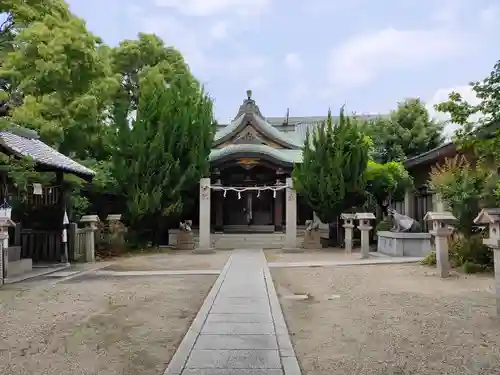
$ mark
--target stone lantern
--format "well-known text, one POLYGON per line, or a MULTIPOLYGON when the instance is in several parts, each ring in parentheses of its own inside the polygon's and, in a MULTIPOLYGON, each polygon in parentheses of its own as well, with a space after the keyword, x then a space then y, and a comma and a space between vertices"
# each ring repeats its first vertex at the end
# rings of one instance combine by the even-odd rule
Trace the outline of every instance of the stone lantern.
POLYGON ((483 239, 483 243, 494 251, 494 268, 496 292, 496 302, 497 314, 500 315, 500 208, 484 208, 473 221, 476 224, 488 225, 489 229, 489 237, 483 239))
POLYGON ((366 212, 366 213, 355 213, 355 219, 358 220, 358 228, 361 233, 361 258, 369 258, 369 251, 370 247, 369 240, 369 233, 372 228, 371 224, 371 220, 377 219, 373 213, 366 212))
POLYGON ((341 219, 344 220, 343 228, 345 229, 344 244, 345 242, 345 252, 347 253, 351 253, 352 251, 353 245, 352 238, 353 240, 353 235, 354 221, 356 217, 357 216, 353 213, 342 213, 341 215, 341 219))
POLYGON ((448 238, 452 233, 452 229, 448 226, 457 220, 451 212, 430 212, 425 215, 424 220, 432 222, 432 229, 428 232, 435 237, 436 257, 436 261, 438 273, 441 278, 449 276, 450 265, 449 263, 448 242, 448 238))
POLYGON ((81 218, 80 222, 85 225, 84 231, 85 235, 85 258, 87 262, 95 262, 95 232, 98 228, 98 222, 100 221, 98 215, 85 215, 81 218))

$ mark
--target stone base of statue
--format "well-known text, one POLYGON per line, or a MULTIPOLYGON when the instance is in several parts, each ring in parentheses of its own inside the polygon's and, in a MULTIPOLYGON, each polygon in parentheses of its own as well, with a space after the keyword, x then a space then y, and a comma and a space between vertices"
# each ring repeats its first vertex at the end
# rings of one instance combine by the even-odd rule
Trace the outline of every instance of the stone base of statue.
POLYGON ((424 257, 431 252, 431 233, 416 233, 402 232, 380 231, 377 234, 377 251, 382 254, 399 257, 407 256, 410 257, 424 257))
POLYGON ((318 249, 322 247, 321 242, 321 234, 319 230, 313 230, 311 231, 305 231, 304 236, 304 238, 302 246, 304 249, 318 249))
POLYGON ((179 231, 177 234, 177 243, 176 248, 180 250, 193 250, 195 247, 194 237, 192 231, 187 232, 185 231, 179 231))

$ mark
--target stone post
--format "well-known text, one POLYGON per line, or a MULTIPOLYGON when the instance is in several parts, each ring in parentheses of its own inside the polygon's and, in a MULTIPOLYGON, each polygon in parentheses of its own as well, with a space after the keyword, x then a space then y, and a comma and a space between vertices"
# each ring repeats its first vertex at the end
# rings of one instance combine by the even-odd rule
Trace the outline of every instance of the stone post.
POLYGON ((358 228, 361 233, 361 258, 368 258, 369 256, 370 245, 369 241, 370 239, 369 234, 372 227, 370 221, 377 219, 373 213, 357 213, 354 218, 358 220, 358 228))
POLYGON ((81 218, 80 222, 85 225, 84 231, 85 235, 85 262, 95 262, 95 233, 97 230, 97 223, 100 221, 98 215, 85 215, 81 218))
POLYGON ((484 208, 474 220, 474 224, 479 224, 488 225, 489 229, 489 237, 483 239, 483 243, 491 249, 494 253, 494 270, 495 282, 496 304, 497 315, 500 315, 500 208, 484 208))
POLYGON ((286 224, 285 243, 283 249, 286 252, 300 252, 303 250, 297 247, 297 199, 296 192, 293 188, 293 182, 292 178, 287 178, 286 181, 286 224))
POLYGON ((407 190, 405 194, 404 201, 404 214, 408 216, 413 217, 414 205, 414 195, 412 191, 411 190, 407 190))
POLYGON ((7 276, 8 258, 7 254, 8 248, 8 241, 9 237, 8 230, 10 226, 15 226, 15 223, 10 219, 6 217, 2 217, 0 220, 0 285, 4 285, 4 280, 7 276))
POLYGON ((210 185, 211 183, 210 178, 201 178, 200 181, 199 211, 199 242, 198 247, 192 252, 201 253, 209 253, 214 251, 211 243, 210 228, 211 190, 210 185))
POLYGON ((351 253, 353 248, 353 233, 355 214, 351 213, 341 213, 341 219, 345 221, 344 222, 343 226, 345 230, 345 236, 344 240, 345 246, 345 252, 347 253, 351 253))
POLYGON ((448 238, 453 231, 449 228, 449 224, 453 223, 456 219, 451 212, 434 212, 430 211, 425 215, 424 220, 432 222, 432 229, 428 232, 435 237, 436 260, 438 275, 442 278, 448 277, 450 268, 448 248, 448 238))

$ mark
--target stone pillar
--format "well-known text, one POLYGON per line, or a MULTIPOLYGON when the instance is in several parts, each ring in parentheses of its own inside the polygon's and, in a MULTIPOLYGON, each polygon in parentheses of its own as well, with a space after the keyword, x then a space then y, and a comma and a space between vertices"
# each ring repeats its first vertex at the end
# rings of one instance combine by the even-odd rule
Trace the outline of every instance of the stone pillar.
POLYGON ((7 252, 9 235, 8 232, 9 227, 16 225, 11 219, 3 216, 0 220, 0 285, 4 285, 4 280, 7 276, 8 256, 7 252))
POLYGON ((450 212, 429 212, 425 215, 424 220, 432 222, 432 229, 428 232, 435 236, 436 262, 438 274, 441 278, 448 277, 450 269, 448 247, 448 238, 452 232, 449 228, 449 224, 457 220, 450 212))
POLYGON ((296 192, 293 188, 293 182, 292 178, 287 178, 286 181, 287 186, 286 191, 286 231, 285 238, 284 251, 289 252, 299 252, 303 250, 297 247, 297 199, 296 192))
POLYGON ((211 191, 210 186, 211 182, 210 178, 201 178, 200 181, 199 211, 199 241, 198 248, 195 249, 194 252, 201 253, 213 252, 212 243, 211 245, 210 227, 211 191))
POLYGON ((432 197, 433 211, 438 212, 444 212, 445 210, 445 206, 442 200, 441 201, 441 196, 438 194, 433 194, 432 197))
POLYGON ((97 230, 97 223, 100 221, 98 215, 86 215, 81 218, 80 222, 85 225, 84 231, 85 235, 85 262, 95 262, 95 233, 97 230))
POLYGON ((474 220, 474 224, 479 224, 488 225, 489 229, 489 237, 483 239, 483 243, 491 249, 494 253, 494 272, 495 282, 496 304, 497 315, 500 315, 500 208, 484 208, 474 220))
POLYGON ((358 221, 358 228, 361 233, 361 258, 368 258, 369 256, 370 245, 369 241, 370 239, 369 235, 372 228, 370 221, 377 219, 373 213, 358 213, 354 216, 358 221))
POLYGON ((407 190, 405 194, 404 201, 404 214, 408 216, 413 217, 414 211, 414 195, 412 191, 411 190, 407 190))
POLYGON ((344 242, 345 248, 345 252, 347 253, 351 253, 353 248, 353 233, 355 214, 351 213, 341 213, 341 219, 345 221, 344 222, 343 226, 345 230, 344 242))

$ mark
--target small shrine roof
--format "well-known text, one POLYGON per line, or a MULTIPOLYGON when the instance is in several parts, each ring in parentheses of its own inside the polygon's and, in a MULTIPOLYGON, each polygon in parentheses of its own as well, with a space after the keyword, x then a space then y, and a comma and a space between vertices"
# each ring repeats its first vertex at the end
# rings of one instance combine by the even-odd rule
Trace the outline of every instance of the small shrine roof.
POLYGON ((0 146, 2 146, 9 152, 21 157, 27 157, 32 159, 38 164, 43 165, 88 178, 92 178, 96 173, 57 151, 41 141, 37 133, 32 130, 21 128, 12 128, 12 129, 0 132, 0 146))

